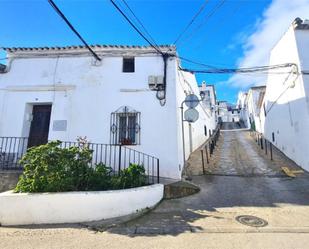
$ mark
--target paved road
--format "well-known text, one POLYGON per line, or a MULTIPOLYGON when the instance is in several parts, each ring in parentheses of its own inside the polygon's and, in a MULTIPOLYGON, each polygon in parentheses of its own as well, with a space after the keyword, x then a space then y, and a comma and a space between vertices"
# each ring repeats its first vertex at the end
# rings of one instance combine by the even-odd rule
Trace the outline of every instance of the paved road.
MULTIPOLYGON (((222 175, 192 176, 192 182, 198 185, 201 189, 199 193, 185 198, 170 200, 164 200, 157 208, 146 215, 128 223, 99 232, 95 232, 78 226, 71 228, 30 229, 18 228, 0 228, 0 248, 125 248, 264 248, 308 248, 309 240, 309 174, 305 173, 294 179, 288 178, 279 173, 280 165, 284 163, 290 163, 281 154, 276 155, 276 159, 273 163, 263 152, 259 151, 257 146, 246 131, 223 131, 213 162, 217 161, 216 167, 212 165, 213 169, 221 170, 222 175), (243 225, 235 219, 242 215, 252 215, 264 219, 268 224, 264 227, 259 228, 243 225)), ((194 156, 190 164, 197 163, 196 168, 201 167, 200 162, 194 156)))
POLYGON ((203 173, 202 159, 200 150, 204 149, 204 164, 205 170, 209 175, 248 176, 285 176, 281 168, 281 167, 286 166, 293 170, 299 170, 300 168, 293 162, 273 147, 273 161, 270 157, 269 143, 267 146, 267 154, 265 154, 265 147, 263 151, 251 136, 249 131, 245 129, 239 129, 237 123, 223 123, 221 134, 214 153, 209 159, 209 164, 206 163, 206 156, 204 147, 203 146, 191 154, 188 165, 187 175, 202 175, 203 173))

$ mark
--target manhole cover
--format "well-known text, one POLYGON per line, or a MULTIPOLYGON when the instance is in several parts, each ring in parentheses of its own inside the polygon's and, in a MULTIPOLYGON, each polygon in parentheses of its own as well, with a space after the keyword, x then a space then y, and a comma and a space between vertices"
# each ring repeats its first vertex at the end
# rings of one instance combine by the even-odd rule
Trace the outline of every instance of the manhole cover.
POLYGON ((242 216, 237 216, 236 219, 238 222, 244 225, 255 227, 264 227, 268 225, 268 222, 260 218, 255 216, 245 215, 240 215, 242 216))

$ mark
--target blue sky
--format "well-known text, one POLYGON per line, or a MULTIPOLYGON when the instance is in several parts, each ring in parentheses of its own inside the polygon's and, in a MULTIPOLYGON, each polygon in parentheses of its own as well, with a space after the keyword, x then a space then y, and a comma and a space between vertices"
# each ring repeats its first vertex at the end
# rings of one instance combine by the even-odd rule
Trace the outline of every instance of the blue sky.
MULTIPOLYGON (((183 42, 179 44, 178 52, 181 56, 212 65, 224 67, 236 67, 243 58, 248 48, 244 48, 247 38, 256 31, 265 11, 272 3, 266 0, 249 0, 245 1, 227 0, 215 14, 205 22, 207 14, 218 4, 219 0, 209 0, 204 10, 192 27, 183 37, 183 42), (201 28, 193 33, 203 22, 201 28)), ((1 24, 0 46, 51 46, 74 45, 81 43, 49 5, 47 0, 0 0, 0 12, 1 24)), ((114 8, 109 1, 99 0, 65 0, 54 0, 58 6, 82 35, 89 44, 133 44, 146 45, 145 41, 137 34, 114 8)), ((171 44, 195 14, 205 0, 126 0, 147 28, 158 44, 171 44)), ((217 95, 220 100, 236 101, 236 95, 239 90, 248 87, 249 83, 241 86, 227 83, 231 75, 204 75, 197 75, 198 83, 204 80, 208 83, 216 85, 217 95)), ((197 67, 183 62, 184 67, 197 67)), ((117 0, 118 4, 123 7, 121 0, 117 0)))

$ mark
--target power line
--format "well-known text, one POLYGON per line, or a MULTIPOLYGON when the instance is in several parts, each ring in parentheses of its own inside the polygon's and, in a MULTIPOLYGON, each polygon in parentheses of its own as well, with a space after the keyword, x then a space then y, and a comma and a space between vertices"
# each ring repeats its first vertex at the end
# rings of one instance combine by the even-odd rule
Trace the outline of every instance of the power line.
POLYGON ((178 36, 174 42, 174 44, 176 44, 184 34, 190 27, 196 19, 202 12, 206 6, 208 2, 208 0, 206 0, 202 5, 198 11, 193 17, 187 25, 183 30, 178 36))
POLYGON ((137 16, 129 5, 125 0, 122 0, 122 1, 126 6, 134 17, 144 30, 145 32, 149 37, 154 44, 158 47, 158 46, 154 39, 148 31, 141 21, 137 16))
MULTIPOLYGON (((227 0, 221 0, 212 10, 207 16, 206 14, 206 17, 204 21, 197 26, 189 36, 188 35, 186 39, 182 40, 181 44, 185 41, 189 40, 197 31, 201 29, 202 26, 206 24, 209 19, 222 7, 226 1, 227 0)), ((178 45, 178 49, 180 46, 181 45, 178 45)))
POLYGON ((146 42, 152 47, 159 53, 163 56, 165 56, 165 55, 159 48, 152 44, 146 36, 139 30, 125 14, 114 1, 115 0, 110 0, 113 5, 120 13, 126 20, 146 42))
MULTIPOLYGON (((237 4, 235 8, 228 14, 230 15, 225 15, 224 18, 222 18, 211 27, 211 30, 214 30, 215 27, 216 31, 218 30, 222 30, 223 29, 219 29, 219 28, 221 24, 221 28, 226 22, 225 21, 233 17, 239 10, 241 6, 240 3, 242 2, 237 2, 237 4)), ((198 45, 194 47, 197 49, 198 49, 203 45, 205 44, 205 39, 204 42, 203 42, 198 45)), ((210 39, 206 39, 207 42, 210 39)), ((244 4, 244 2, 241 3, 244 4)))
POLYGON ((198 62, 196 62, 190 59, 184 57, 178 56, 178 58, 184 61, 186 61, 190 63, 203 66, 208 68, 217 69, 217 67, 213 66, 198 62))
POLYGON ((61 11, 54 2, 53 0, 48 0, 49 3, 56 12, 66 23, 70 28, 83 43, 92 54, 97 60, 101 61, 100 57, 95 53, 83 38, 73 26, 61 11))
MULTIPOLYGON (((289 84, 288 87, 282 91, 275 101, 271 104, 270 108, 267 110, 266 115, 270 112, 273 107, 282 96, 291 86, 289 84)), ((285 79, 282 84, 283 85, 286 83, 292 73, 291 71, 290 73, 285 79)), ((294 82, 296 80, 295 78, 294 82)))
MULTIPOLYGON (((269 70, 272 70, 282 68, 288 68, 293 66, 297 66, 296 64, 292 63, 284 63, 286 64, 282 64, 267 66, 248 67, 244 68, 223 68, 203 69, 189 69, 179 68, 180 70, 189 72, 193 73, 197 73, 216 74, 223 74, 242 73, 254 73, 259 72, 257 73, 264 72, 269 72, 269 70)), ((277 73, 292 73, 290 72, 274 72, 277 73)))

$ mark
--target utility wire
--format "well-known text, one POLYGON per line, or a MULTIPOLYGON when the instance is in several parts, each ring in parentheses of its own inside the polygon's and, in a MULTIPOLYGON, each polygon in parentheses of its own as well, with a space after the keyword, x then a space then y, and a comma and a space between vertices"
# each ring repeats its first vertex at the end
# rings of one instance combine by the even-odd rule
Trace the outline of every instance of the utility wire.
POLYGON ((221 0, 212 10, 206 17, 205 20, 196 27, 191 34, 184 39, 183 39, 181 43, 179 43, 178 48, 180 47, 180 44, 182 44, 186 41, 190 39, 197 31, 201 29, 203 25, 205 25, 210 18, 223 6, 226 1, 227 0, 221 0))
POLYGON ((129 10, 133 16, 134 16, 137 21, 141 26, 144 30, 147 35, 148 35, 150 39, 156 46, 157 47, 158 47, 157 42, 156 44, 155 40, 148 31, 141 21, 137 16, 129 5, 126 0, 122 0, 122 1, 129 10))
MULTIPOLYGON (((226 15, 217 22, 216 21, 215 25, 211 26, 211 30, 216 30, 216 33, 219 33, 217 32, 224 29, 220 28, 226 23, 227 23, 226 21, 230 20, 239 10, 241 6, 239 1, 237 4, 235 8, 228 14, 230 15, 226 15)), ((194 47, 197 49, 198 49, 206 43, 209 39, 207 36, 207 39, 206 39, 198 45, 194 47)))
POLYGON ((114 1, 115 0, 110 0, 113 5, 117 10, 135 30, 147 43, 159 53, 163 56, 165 56, 165 55, 159 48, 152 44, 152 42, 139 30, 125 14, 114 1))
POLYGON ((101 59, 91 48, 83 38, 73 26, 61 11, 54 2, 53 0, 48 0, 49 3, 56 12, 66 23, 70 28, 82 42, 92 54, 97 60, 101 61, 101 59))
POLYGON ((184 57, 178 56, 178 58, 184 61, 186 61, 190 63, 206 67, 208 68, 217 69, 217 67, 213 66, 198 62, 192 60, 184 57))
POLYGON ((194 22, 196 19, 202 12, 206 6, 208 2, 208 0, 206 0, 202 5, 198 11, 193 17, 187 25, 183 30, 178 36, 174 42, 175 46, 176 44, 184 34, 190 27, 194 22))
MULTIPOLYGON (((214 73, 215 74, 242 73, 248 73, 263 72, 267 72, 270 70, 272 70, 282 68, 288 68, 294 66, 296 66, 296 64, 292 63, 284 63, 286 64, 282 64, 267 66, 248 67, 244 68, 224 68, 204 69, 198 70, 200 69, 189 69, 179 68, 180 70, 189 72, 194 73, 203 73, 210 74, 214 73)), ((281 72, 279 73, 283 73, 285 72, 281 72)), ((287 72, 285 73, 289 73, 291 72, 287 72)))
MULTIPOLYGON (((276 99, 271 105, 269 109, 267 110, 266 115, 270 112, 273 107, 282 96, 291 86, 289 84, 288 87, 282 91, 278 97, 276 99)), ((283 82, 283 85, 286 83, 292 73, 291 71, 290 73, 285 79, 283 82)), ((294 82, 296 80, 295 78, 294 82)))

